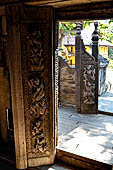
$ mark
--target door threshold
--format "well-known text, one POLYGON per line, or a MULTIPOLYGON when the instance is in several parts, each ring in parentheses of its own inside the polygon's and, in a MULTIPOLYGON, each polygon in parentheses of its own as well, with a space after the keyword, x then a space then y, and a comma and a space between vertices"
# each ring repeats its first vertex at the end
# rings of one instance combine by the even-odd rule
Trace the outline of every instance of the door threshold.
POLYGON ((57 160, 69 165, 75 167, 83 169, 92 170, 112 170, 112 165, 101 162, 87 158, 79 155, 73 154, 69 152, 62 150, 58 148, 56 150, 56 158, 57 160))

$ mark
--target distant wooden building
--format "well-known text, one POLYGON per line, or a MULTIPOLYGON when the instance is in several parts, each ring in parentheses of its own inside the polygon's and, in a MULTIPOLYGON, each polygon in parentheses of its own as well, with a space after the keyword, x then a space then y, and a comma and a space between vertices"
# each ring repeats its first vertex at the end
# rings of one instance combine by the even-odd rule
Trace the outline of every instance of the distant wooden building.
MULTIPOLYGON (((62 50, 62 54, 65 56, 68 61, 70 65, 75 65, 75 45, 76 47, 75 42, 75 38, 74 36, 70 36, 70 38, 66 37, 68 36, 65 36, 64 39, 63 43, 64 47, 62 50), (65 47, 67 48, 68 54, 65 53, 65 47), (68 40, 66 39, 68 38, 68 40)), ((99 43, 99 54, 106 58, 108 58, 109 54, 109 49, 113 49, 113 44, 105 40, 100 40, 99 43)), ((83 39, 85 46, 87 52, 90 53, 91 53, 91 49, 92 45, 91 39, 90 37, 86 38, 87 37, 83 36, 83 39)), ((82 34, 83 35, 83 31, 82 34)))

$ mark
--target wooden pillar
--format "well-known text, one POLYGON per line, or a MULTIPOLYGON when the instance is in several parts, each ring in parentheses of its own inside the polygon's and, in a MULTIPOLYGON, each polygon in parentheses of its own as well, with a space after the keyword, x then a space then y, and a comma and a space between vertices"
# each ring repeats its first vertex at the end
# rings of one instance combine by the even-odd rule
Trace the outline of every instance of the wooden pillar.
POLYGON ((95 57, 95 60, 97 64, 96 65, 95 80, 95 95, 96 101, 95 99, 96 102, 97 112, 98 114, 98 90, 99 76, 99 62, 98 58, 99 54, 99 44, 98 43, 99 39, 98 26, 98 22, 94 22, 95 29, 92 35, 92 56, 95 57))
POLYGON ((75 45, 75 71, 77 75, 77 80, 76 87, 77 85, 76 90, 76 96, 77 110, 79 113, 81 110, 81 87, 80 89, 81 83, 81 57, 82 53, 81 48, 81 23, 79 22, 75 23, 77 24, 76 29, 75 45))
POLYGON ((23 95, 22 76, 21 56, 21 45, 20 36, 19 17, 19 12, 18 7, 9 7, 7 8, 8 22, 8 29, 9 47, 9 67, 11 84, 11 88, 12 104, 13 117, 14 127, 14 135, 15 143, 16 161, 16 168, 19 169, 23 169, 27 168, 27 161, 26 146, 25 127, 24 107, 23 95))
POLYGON ((97 28, 98 28, 98 22, 94 22, 95 29, 92 35, 92 56, 94 56, 97 62, 99 53, 98 46, 99 36, 97 28))

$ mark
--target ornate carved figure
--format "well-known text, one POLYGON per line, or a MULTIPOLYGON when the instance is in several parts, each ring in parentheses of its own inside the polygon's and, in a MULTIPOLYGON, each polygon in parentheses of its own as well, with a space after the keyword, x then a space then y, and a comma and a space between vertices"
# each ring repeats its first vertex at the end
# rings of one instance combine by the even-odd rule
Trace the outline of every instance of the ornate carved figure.
POLYGON ((33 124, 32 122, 32 149, 33 147, 32 151, 36 153, 38 152, 42 152, 42 153, 46 151, 46 141, 45 140, 43 131, 42 126, 42 121, 38 119, 37 118, 33 124))
POLYGON ((87 65, 89 66, 85 66, 83 71, 83 75, 84 89, 84 94, 83 92, 84 99, 84 103, 87 104, 94 104, 95 102, 95 67, 94 69, 92 65, 87 65))
POLYGON ((32 116, 31 121, 33 118, 33 121, 31 125, 32 131, 32 151, 36 153, 37 152, 42 152, 46 151, 46 142, 44 136, 43 124, 42 123, 43 117, 45 113, 46 109, 46 108, 45 91, 43 82, 40 77, 35 76, 34 78, 31 78, 28 82, 29 87, 31 91, 31 99, 30 112, 31 118, 32 116))
POLYGON ((31 105, 30 114, 36 118, 40 115, 43 115, 46 109, 45 94, 44 85, 41 80, 37 77, 34 78, 29 80, 28 83, 29 86, 32 92, 32 101, 31 105))
POLYGON ((49 125, 50 126, 51 126, 48 122, 50 121, 49 110, 50 105, 49 104, 50 96, 49 90, 45 88, 45 84, 47 87, 50 82, 49 81, 49 77, 48 73, 50 67, 45 67, 46 63, 48 66, 49 60, 49 56, 48 54, 49 46, 45 44, 47 42, 48 38, 48 33, 46 28, 48 24, 45 24, 45 27, 42 27, 42 24, 38 23, 34 29, 34 24, 31 24, 28 29, 25 24, 24 32, 21 33, 22 43, 22 64, 23 76, 24 94, 25 110, 26 132, 26 139, 28 158, 32 158, 31 157, 35 158, 41 155, 46 156, 48 156, 50 151, 51 144, 49 143, 50 139, 49 125))
POLYGON ((81 37, 81 23, 77 23, 76 40, 75 38, 76 44, 76 64, 77 82, 77 86, 76 90, 77 98, 77 111, 83 113, 98 113, 98 41, 99 39, 97 27, 98 27, 98 23, 95 23, 95 29, 92 36, 93 45, 92 46, 92 55, 91 55, 87 52, 86 51, 83 41, 83 40, 81 37), (91 109, 92 107, 92 111, 91 109))
POLYGON ((31 66, 31 70, 34 71, 43 70, 44 68, 44 62, 43 64, 44 58, 42 56, 42 50, 43 52, 42 47, 41 35, 40 31, 37 31, 33 32, 27 37, 29 41, 31 56, 30 55, 31 66))

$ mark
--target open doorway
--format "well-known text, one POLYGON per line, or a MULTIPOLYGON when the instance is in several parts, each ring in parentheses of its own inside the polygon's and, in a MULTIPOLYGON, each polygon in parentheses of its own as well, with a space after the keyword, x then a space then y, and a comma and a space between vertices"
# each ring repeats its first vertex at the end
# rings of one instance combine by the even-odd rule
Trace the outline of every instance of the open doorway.
POLYGON ((99 48, 100 67, 99 72, 99 91, 98 89, 99 98, 98 109, 100 113, 102 112, 106 114, 110 114, 113 115, 113 83, 112 79, 113 73, 113 45, 112 41, 113 37, 112 25, 113 27, 112 19, 110 20, 105 20, 101 21, 101 23, 100 34, 104 35, 103 39, 101 41, 99 48))
MULTIPOLYGON (((76 22, 62 22, 64 23, 59 23, 59 27, 71 27, 72 29, 70 36, 68 30, 66 34, 63 38, 63 41, 58 44, 60 44, 58 56, 59 58, 59 99, 58 132, 58 144, 57 148, 64 151, 90 159, 103 163, 105 167, 106 166, 111 165, 113 160, 112 149, 111 132, 110 128, 113 128, 113 122, 112 117, 99 114, 92 114, 92 107, 89 114, 81 114, 77 113, 77 105, 76 98, 80 96, 78 96, 76 94, 77 81, 76 80, 77 77, 75 57, 75 45, 76 47, 75 41, 76 31, 72 27, 76 27, 76 22)), ((109 56, 107 52, 112 49, 112 42, 107 44, 102 44, 108 41, 106 40, 100 40, 99 53, 99 79, 98 83, 100 88, 100 83, 104 78, 104 82, 103 86, 107 86, 107 77, 106 79, 107 71, 107 66, 109 62, 109 56), (103 61, 106 61, 106 66, 103 71, 105 72, 104 76, 100 75, 100 71, 103 61), (102 55, 105 54, 105 56, 102 55), (106 49, 107 46, 107 51, 106 49)), ((84 21, 82 25, 82 29, 81 34, 87 52, 91 55, 92 48, 92 44, 91 37, 94 30, 94 21, 84 21), (83 29, 84 26, 87 29, 83 29)), ((98 96, 102 96, 100 94, 101 89, 99 89, 98 96)), ((105 89, 105 94, 106 92, 110 89, 105 89)), ((106 25, 101 25, 101 21, 99 21, 101 26, 105 26, 106 25)), ((62 40, 61 34, 60 37, 62 40)))

